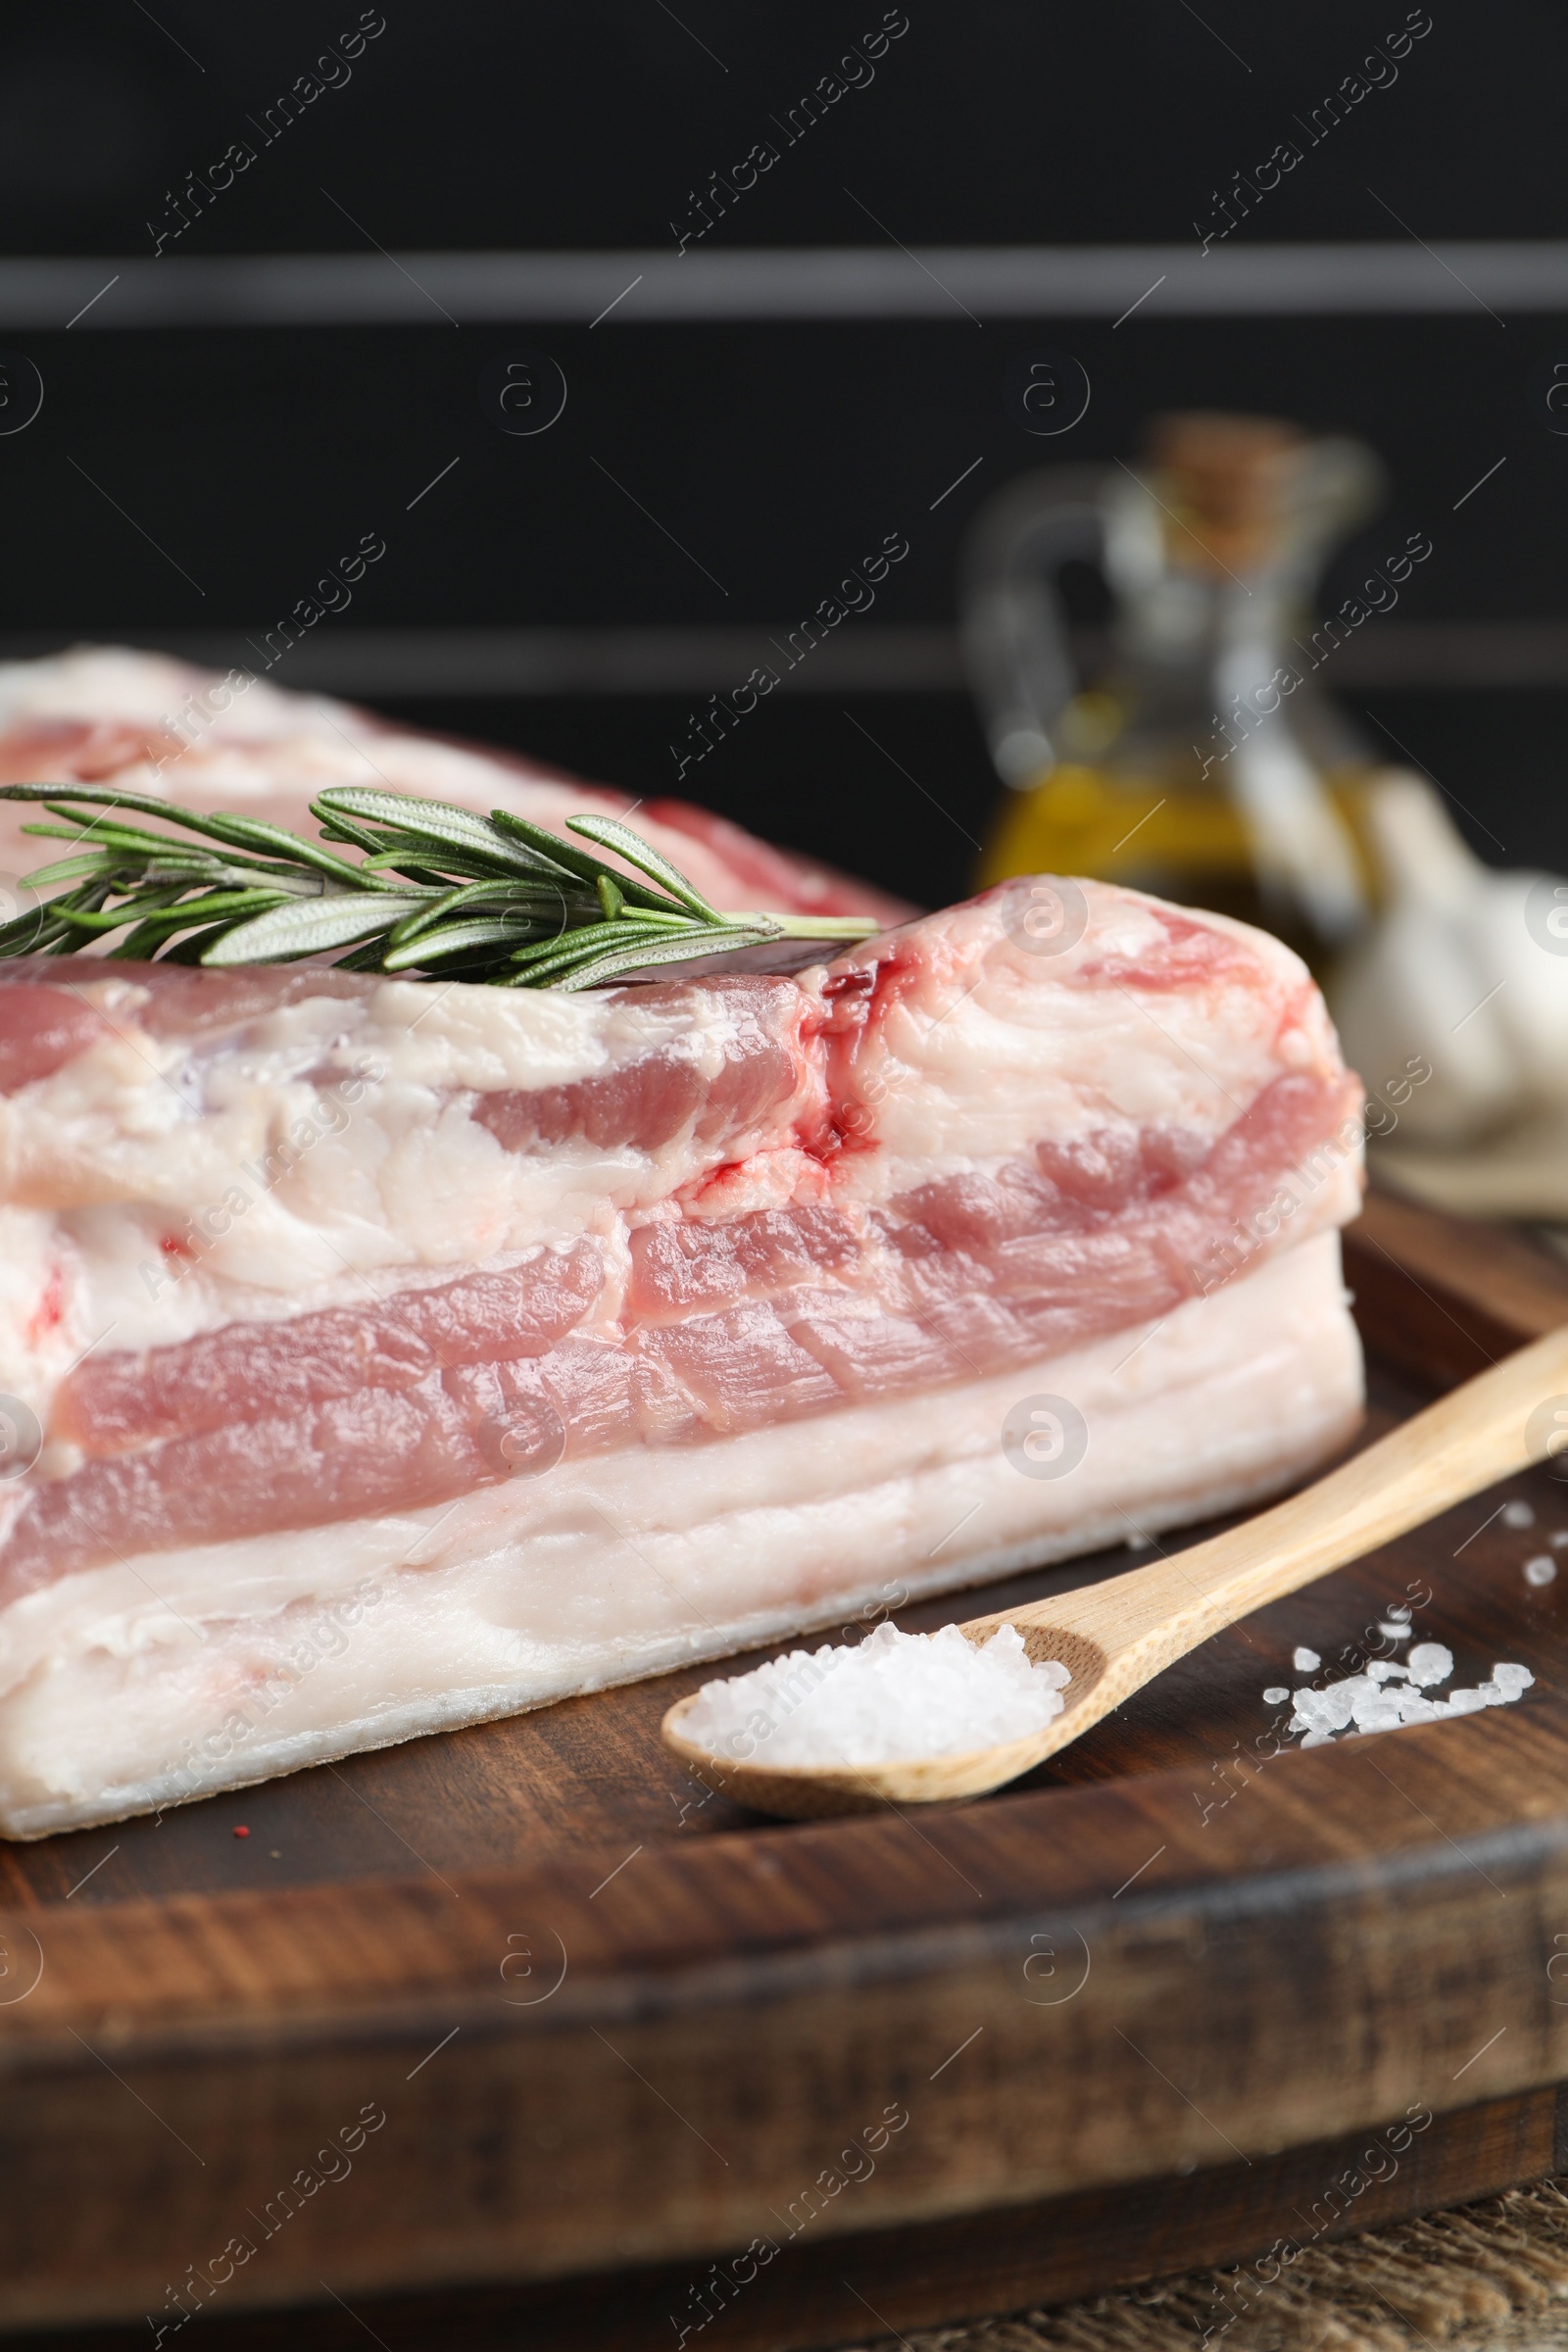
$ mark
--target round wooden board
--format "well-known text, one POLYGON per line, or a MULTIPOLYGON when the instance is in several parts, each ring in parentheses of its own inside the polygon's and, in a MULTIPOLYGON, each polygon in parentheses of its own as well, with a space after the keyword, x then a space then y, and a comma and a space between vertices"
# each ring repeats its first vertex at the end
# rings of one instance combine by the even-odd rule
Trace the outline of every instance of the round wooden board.
MULTIPOLYGON (((1377 2210, 1483 2192, 1551 2166, 1555 2084, 1567 2072, 1568 1840, 1568 1580, 1534 1588, 1521 1567, 1568 1518, 1568 1489, 1534 1472, 1207 1643, 1048 1767, 991 1800, 908 1816, 788 1826, 758 1822, 688 1777, 658 1743, 659 1718, 696 1672, 383 1752, 145 1821, 2 1851, 0 2327, 174 2324, 207 2278, 205 2328, 243 2343, 359 2341, 365 2319, 400 2352, 451 2328, 548 2345, 675 2343, 683 2324, 710 2348, 845 2341, 1266 2245, 1364 2135, 1423 2114, 1377 2210), (1498 1658, 1521 1658, 1540 1678, 1523 1704, 1456 1723, 1282 1753, 1263 1688, 1289 1684, 1298 1642, 1333 1658, 1401 1595, 1473 1683, 1498 1658), (310 2301, 325 2316, 275 2322, 256 2308, 310 2301), (1533 1501, 1534 1529, 1497 1517, 1505 1494, 1533 1501)), ((1568 1313, 1568 1280, 1526 1247, 1379 1201, 1349 1255, 1376 1358, 1372 1434, 1423 1400, 1404 1367, 1448 1379, 1568 1313)), ((1072 1586, 1128 1564, 1121 1551, 976 1592, 966 1614, 1072 1586)), ((902 1619, 924 1628, 956 1613, 945 1600, 902 1619)))

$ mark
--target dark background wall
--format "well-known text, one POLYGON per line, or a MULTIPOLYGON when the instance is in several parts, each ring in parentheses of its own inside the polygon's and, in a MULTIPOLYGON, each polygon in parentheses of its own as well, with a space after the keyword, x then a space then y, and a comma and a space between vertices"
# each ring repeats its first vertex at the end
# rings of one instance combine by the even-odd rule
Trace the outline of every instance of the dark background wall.
MULTIPOLYGON (((1376 740, 1407 746, 1468 807, 1483 854, 1568 865, 1561 743, 1568 714, 1568 441, 1544 429, 1536 371, 1568 344, 1562 313, 1471 300, 1442 281, 1443 311, 1171 316, 1154 295, 1131 317, 972 315, 956 300, 922 318, 649 321, 631 296, 604 320, 453 322, 433 297, 409 323, 141 326, 117 316, 118 286, 81 318, 0 284, 0 343, 41 371, 46 399, 34 424, 0 438, 0 631, 14 650, 93 637, 241 645, 369 529, 388 553, 280 680, 341 685, 423 724, 509 741, 638 792, 671 791, 688 713, 732 677, 724 639, 637 670, 618 632, 739 631, 787 626, 891 529, 911 547, 835 671, 771 700, 680 787, 756 826, 933 901, 962 887, 997 790, 952 650, 956 552, 974 509, 1013 471, 1131 454, 1152 411, 1195 405, 1256 409, 1365 436, 1388 464, 1392 492, 1328 584, 1419 528, 1434 542, 1381 658, 1361 648, 1344 690, 1376 740), (1003 405, 1008 363, 1042 344, 1073 352, 1094 385, 1085 419, 1058 442, 1031 441, 1003 405), (549 353, 569 387, 560 422, 533 438, 500 432, 479 400, 486 365, 517 349, 549 353), (399 663, 385 631, 566 631, 570 656, 509 675, 506 661, 399 663), (584 649, 604 632, 598 691, 582 690, 584 649)), ((286 131, 265 140, 266 109, 361 19, 359 7, 114 3, 12 15, 0 35, 0 237, 5 255, 103 258, 103 278, 166 241, 159 270, 220 256, 350 253, 391 273, 438 251, 602 251, 673 254, 697 191, 769 136, 780 162, 700 240, 701 256, 772 248, 1151 245, 1193 253, 1230 178, 1266 156, 1408 14, 1401 0, 1256 11, 1228 0, 1110 0, 1078 9, 1010 0, 906 0, 907 25, 859 87, 790 147, 772 128, 884 9, 630 0, 564 9, 384 3, 385 26, 286 131), (175 234, 174 197, 239 139, 257 160, 175 234)), ((1228 238, 1226 248, 1568 238, 1562 135, 1568 22, 1559 6, 1431 4, 1432 30, 1228 238)))

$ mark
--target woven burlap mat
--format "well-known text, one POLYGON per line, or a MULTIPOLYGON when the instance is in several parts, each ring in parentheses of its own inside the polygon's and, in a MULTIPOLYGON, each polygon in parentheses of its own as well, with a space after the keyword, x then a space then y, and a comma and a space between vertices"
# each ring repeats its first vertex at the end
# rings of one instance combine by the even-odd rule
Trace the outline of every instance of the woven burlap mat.
POLYGON ((891 2337, 867 2337, 858 2352, 1407 2352, 1442 2344, 1446 2352, 1568 2352, 1568 2182, 1566 2176, 1474 2204, 1302 2250, 1293 2259, 1196 2272, 1083 2302, 891 2337))

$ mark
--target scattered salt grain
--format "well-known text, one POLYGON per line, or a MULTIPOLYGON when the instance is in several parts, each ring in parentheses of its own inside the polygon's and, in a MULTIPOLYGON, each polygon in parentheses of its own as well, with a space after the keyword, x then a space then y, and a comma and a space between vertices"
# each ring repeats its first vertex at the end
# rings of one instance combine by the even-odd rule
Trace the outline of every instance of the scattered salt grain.
MULTIPOLYGON (((1440 1721, 1517 1701, 1536 1679, 1530 1669, 1519 1662, 1495 1662, 1490 1679, 1477 1687, 1451 1690, 1446 1697, 1427 1694, 1451 1677, 1455 1660, 1446 1645, 1429 1642, 1414 1645, 1405 1664, 1390 1659, 1370 1660, 1365 1671, 1318 1686, 1302 1686, 1292 1692, 1275 1686, 1262 1692, 1266 1703, 1294 1702, 1287 1729, 1305 1747, 1333 1743, 1339 1735, 1355 1736, 1440 1721)), ((1385 1629, 1406 1637, 1412 1628, 1400 1618, 1406 1612, 1391 1609, 1385 1629)), ((1319 1663, 1314 1652, 1298 1648, 1295 1661, 1298 1668, 1319 1663)))
POLYGON ((1500 1513, 1503 1524, 1511 1529, 1522 1529, 1534 1526, 1536 1515, 1533 1505, 1527 1500, 1519 1498, 1508 1501, 1500 1513))
POLYGON ((1064 1710, 1062 1690, 1072 1678, 1060 1662, 1032 1663, 1017 1630, 1005 1625, 981 1648, 970 1642, 955 1624, 930 1635, 907 1635, 885 1623, 859 1644, 795 1651, 743 1675, 704 1685, 682 1727, 685 1738, 721 1756, 778 1766, 867 1765, 919 1756, 966 1753, 1040 1732, 1064 1710))
POLYGON ((1548 1540, 1554 1548, 1559 1548, 1568 1544, 1568 1530, 1553 1531, 1548 1540))
POLYGON ((1358 1698, 1352 1710, 1353 1720, 1359 1730, 1368 1732, 1399 1728, 1402 1719, 1400 1707, 1396 1699, 1379 1692, 1358 1698))
MULTIPOLYGON (((1365 1673, 1290 1691, 1274 1683, 1261 1696, 1271 1706, 1289 1698, 1293 1704, 1288 1730, 1299 1735, 1301 1747, 1327 1747, 1340 1733, 1354 1737, 1362 1731, 1397 1731, 1407 1724, 1436 1724, 1448 1715, 1477 1715, 1486 1707, 1508 1707, 1536 1682, 1530 1667, 1505 1658, 1492 1668, 1491 1680, 1439 1698, 1436 1689, 1452 1675, 1452 1651, 1439 1642, 1417 1642, 1401 1665, 1396 1658, 1370 1658, 1365 1673)), ((1395 1601, 1378 1631, 1397 1642, 1410 1638, 1410 1610, 1404 1601, 1395 1601)), ((1557 1566, 1544 1553, 1525 1565, 1530 1583, 1550 1583, 1557 1566)), ((1299 1672, 1312 1672, 1321 1661, 1313 1648, 1298 1648, 1294 1662, 1299 1672)), ((1568 1529, 1550 1541, 1568 1543, 1568 1529)))
POLYGON ((1295 1694, 1295 1712, 1293 1722, 1314 1730, 1340 1730, 1348 1727, 1351 1720, 1353 1700, 1357 1693, 1348 1684, 1339 1684, 1322 1690, 1308 1687, 1298 1690, 1295 1694))
POLYGON ((1264 1703, 1272 1705, 1282 1704, 1291 1697, 1291 1690, 1283 1686, 1271 1686, 1264 1689, 1261 1695, 1264 1703))
POLYGON ((1545 1587, 1555 1581, 1557 1574, 1557 1564, 1547 1552, 1534 1556, 1525 1562, 1523 1570, 1525 1581, 1533 1587, 1545 1587))
POLYGON ((1292 1662, 1295 1669, 1302 1674, 1316 1672, 1321 1665, 1321 1659, 1318 1653, 1304 1645, 1298 1645, 1293 1654, 1292 1662))

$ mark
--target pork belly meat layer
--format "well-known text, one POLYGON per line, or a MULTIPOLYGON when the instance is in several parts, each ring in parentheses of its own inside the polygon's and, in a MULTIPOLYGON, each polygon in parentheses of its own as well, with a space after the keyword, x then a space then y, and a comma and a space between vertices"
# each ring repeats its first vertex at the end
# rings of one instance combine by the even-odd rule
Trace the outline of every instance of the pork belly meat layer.
MULTIPOLYGON (((84 1673, 135 1681, 153 1719, 166 1664, 185 1721, 189 1679, 161 1633, 131 1636, 114 1581, 131 1570, 212 1634, 203 1673, 249 1675, 340 1557, 408 1593, 357 1642, 353 1698, 313 1681, 321 1720, 273 1728, 293 1761, 518 1706, 823 1619, 859 1592, 915 1569, 935 1587, 1104 1539, 1117 1506, 1168 1523, 1295 1476, 1347 1431, 1360 1383, 1331 1235, 1358 1199, 1358 1101, 1310 978, 1285 948, 1242 926, 1090 884, 1083 937, 1057 955, 1037 952, 1028 883, 1007 885, 793 977, 726 976, 565 998, 290 967, 232 973, 34 959, 0 968, 0 1382, 43 1440, 35 1463, 0 1488, 0 1714, 23 1708, 54 1628, 84 1673), (1184 1421, 1181 1456, 1121 1460, 1115 1426, 1148 1364, 1171 1365, 1166 1331, 1188 1334, 1229 1420, 1184 1421), (1003 1444, 1011 1404, 1100 1381, 1105 1424, 1067 1477, 1035 1478, 1003 1444), (663 1600, 611 1631, 632 1555, 673 1545, 663 1600), (1246 1302, 1288 1276, 1298 1326, 1263 1331, 1246 1302), (973 1505, 935 1525, 955 1488, 936 1460, 956 1435, 973 1505), (427 1603, 450 1575, 456 1615, 426 1657, 427 1603), (409 1654, 368 1665, 398 1624, 409 1654), (493 1672, 483 1622, 516 1669, 493 1672)), ((65 1805, 128 1808, 164 1767, 132 1740, 140 1764, 104 1764, 65 1805)), ((55 1821, 47 1788, 9 1798, 0 1759, 0 1824, 55 1821)), ((287 1768, 259 1740, 227 1779, 287 1768)))
POLYGON ((24 1838, 144 1811, 433 1731, 462 1726, 818 1629, 848 1639, 904 1601, 1264 1500, 1347 1441, 1360 1414, 1360 1357, 1340 1276, 1338 1235, 1324 1232, 1169 1314, 1010 1372, 762 1429, 690 1453, 638 1447, 559 1464, 549 1475, 477 1488, 452 1504, 150 1554, 59 1578, 0 1613, 0 1831, 24 1838), (1075 1474, 1055 1481, 1019 1476, 998 1438, 1021 1396, 1074 1399, 1091 1435, 1075 1474))

